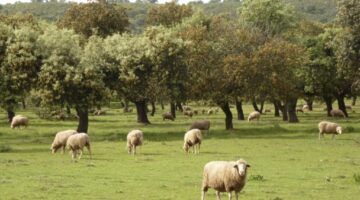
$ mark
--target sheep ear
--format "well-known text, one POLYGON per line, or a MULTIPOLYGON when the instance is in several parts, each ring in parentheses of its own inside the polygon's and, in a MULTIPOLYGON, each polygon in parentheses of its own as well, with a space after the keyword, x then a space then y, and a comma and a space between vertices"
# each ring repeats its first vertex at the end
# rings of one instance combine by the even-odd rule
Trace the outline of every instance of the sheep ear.
POLYGON ((237 169, 238 169, 238 165, 236 163, 233 167, 237 169))
POLYGON ((246 165, 248 169, 249 168, 252 166, 249 164, 246 165))

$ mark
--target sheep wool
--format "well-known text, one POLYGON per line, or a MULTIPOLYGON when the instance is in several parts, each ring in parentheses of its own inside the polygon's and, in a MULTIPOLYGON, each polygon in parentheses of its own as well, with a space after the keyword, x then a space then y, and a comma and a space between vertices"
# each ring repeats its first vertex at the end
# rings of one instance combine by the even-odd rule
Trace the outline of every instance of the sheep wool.
POLYGON ((205 195, 209 188, 216 190, 216 195, 219 200, 220 198, 220 192, 228 192, 229 196, 229 200, 231 200, 232 196, 232 191, 236 192, 235 193, 236 200, 238 200, 238 194, 244 187, 246 182, 247 170, 250 166, 245 160, 241 159, 237 161, 213 161, 209 162, 204 166, 202 186, 202 194, 200 199, 205 200, 205 195))
POLYGON ((336 138, 335 137, 335 135, 342 134, 342 127, 340 126, 336 123, 326 121, 322 121, 318 124, 319 132, 319 139, 320 141, 321 137, 324 137, 324 133, 327 134, 333 134, 332 139, 336 138))
POLYGON ((136 153, 136 148, 137 146, 141 146, 143 143, 143 132, 140 130, 133 130, 129 132, 127 136, 127 145, 128 153, 131 154, 131 152, 134 156, 136 153))
POLYGON ((186 153, 189 153, 189 150, 192 146, 193 148, 193 153, 200 153, 200 147, 202 140, 202 135, 201 130, 197 129, 192 129, 188 131, 187 131, 184 136, 184 143, 183 148, 186 153))
POLYGON ((89 136, 85 133, 77 133, 68 137, 67 144, 68 149, 69 149, 72 154, 72 159, 74 160, 76 157, 78 153, 78 151, 80 151, 80 155, 79 158, 80 160, 83 153, 83 150, 84 146, 88 149, 90 157, 91 160, 91 152, 89 136))
POLYGON ((9 127, 13 128, 17 128, 15 127, 21 128, 19 127, 23 126, 27 127, 28 125, 28 120, 29 122, 28 118, 22 115, 17 115, 15 116, 14 116, 11 122, 11 126, 9 127))
POLYGON ((62 148, 62 153, 64 153, 67 141, 70 136, 77 133, 77 131, 73 130, 67 130, 59 132, 56 134, 50 149, 52 150, 52 153, 56 153, 57 150, 61 148, 62 148))
POLYGON ((260 116, 260 112, 256 111, 252 112, 251 112, 248 117, 248 121, 251 121, 255 119, 259 120, 261 115, 260 116))

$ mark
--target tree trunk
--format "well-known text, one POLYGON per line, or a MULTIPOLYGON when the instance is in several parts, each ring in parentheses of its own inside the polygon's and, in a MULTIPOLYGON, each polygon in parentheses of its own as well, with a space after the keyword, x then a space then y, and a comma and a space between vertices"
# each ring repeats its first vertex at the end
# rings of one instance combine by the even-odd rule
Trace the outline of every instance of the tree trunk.
POLYGON ((305 99, 306 103, 310 112, 311 111, 313 110, 313 97, 309 97, 305 99))
POLYGON ((151 116, 155 116, 154 115, 156 111, 156 108, 155 103, 153 100, 151 103, 152 110, 151 108, 151 116))
POLYGON ((299 122, 298 118, 296 114, 296 109, 297 99, 292 99, 287 102, 287 108, 289 119, 287 120, 291 123, 297 123, 299 122))
POLYGON ((279 107, 277 103, 276 102, 272 103, 274 104, 274 116, 276 117, 280 117, 279 107))
POLYGON ((150 124, 150 121, 148 120, 147 113, 147 105, 145 100, 141 100, 143 101, 136 101, 135 103, 137 111, 137 120, 139 123, 150 124))
POLYGON ((262 100, 261 103, 260 107, 260 111, 258 112, 263 113, 263 110, 265 101, 262 100))
POLYGON ((244 118, 245 120, 243 111, 242 106, 242 100, 239 101, 236 97, 236 104, 237 116, 238 120, 244 120, 244 118))
POLYGON ((88 131, 88 108, 84 108, 76 107, 77 114, 79 118, 79 122, 77 130, 77 132, 82 133, 87 133, 88 131))
POLYGON ((331 117, 331 114, 330 113, 332 109, 332 97, 323 96, 323 98, 326 104, 327 114, 328 117, 331 117))
POLYGON ((66 108, 66 112, 69 116, 71 113, 71 111, 70 106, 67 105, 66 108))
POLYGON ((124 106, 123 111, 125 112, 129 112, 129 104, 128 100, 125 100, 124 102, 124 106))
POLYGON ((7 112, 8 122, 11 123, 13 118, 15 115, 15 113, 13 109, 12 108, 8 108, 10 109, 7 109, 7 112))
POLYGON ((286 102, 283 106, 279 100, 278 105, 279 109, 281 110, 282 114, 283 121, 288 121, 288 117, 287 106, 286 102))
POLYGON ((229 104, 227 103, 229 102, 225 102, 220 104, 219 105, 221 109, 222 109, 225 114, 226 118, 225 119, 225 124, 226 130, 233 129, 232 116, 232 115, 229 104))
POLYGON ((343 111, 346 117, 348 117, 348 114, 346 109, 345 100, 344 102, 345 97, 344 95, 340 95, 336 97, 338 102, 338 108, 343 111))
POLYGON ((257 105, 255 98, 253 98, 252 103, 254 110, 260 112, 261 113, 257 105))
POLYGON ((176 116, 176 107, 174 102, 171 102, 170 105, 170 111, 172 115, 174 118, 175 120, 176 116))
POLYGON ((181 102, 177 101, 176 104, 176 109, 182 112, 183 112, 183 108, 182 107, 181 102))
POLYGON ((25 111, 26 108, 26 103, 24 97, 21 102, 22 102, 22 106, 25 111))
POLYGON ((163 101, 161 99, 160 103, 162 111, 163 109, 164 111, 165 107, 163 101))
POLYGON ((355 106, 356 104, 357 96, 353 96, 352 99, 352 104, 350 105, 355 106))

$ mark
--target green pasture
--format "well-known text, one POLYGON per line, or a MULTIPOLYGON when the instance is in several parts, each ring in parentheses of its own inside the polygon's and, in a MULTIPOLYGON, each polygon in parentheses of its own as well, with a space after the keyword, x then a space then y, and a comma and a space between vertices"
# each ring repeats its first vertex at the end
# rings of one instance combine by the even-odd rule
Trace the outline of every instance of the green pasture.
MULTIPOLYGON (((176 121, 162 121, 161 116, 162 111, 158 110, 154 117, 148 116, 152 124, 144 126, 136 123, 136 113, 123 113, 120 109, 108 108, 105 116, 90 116, 89 133, 94 157, 91 161, 85 149, 83 159, 73 163, 69 154, 50 154, 50 145, 56 132, 68 129, 76 129, 77 121, 60 121, 39 119, 34 110, 18 110, 16 114, 23 114, 29 117, 29 128, 12 130, 6 120, 6 112, 0 111, 0 200, 33 199, 55 199, 68 200, 72 199, 165 200, 192 200, 200 199, 203 166, 210 160, 235 160, 243 157, 252 166, 248 172, 248 181, 239 199, 287 200, 330 199, 338 200, 353 199, 360 199, 360 106, 354 106, 349 119, 328 119, 322 105, 316 104, 313 112, 299 113, 300 123, 294 124, 282 122, 280 118, 275 118, 273 112, 262 116, 260 122, 251 122, 234 120, 234 130, 228 131, 224 130, 224 114, 220 112, 214 115, 196 115, 191 119, 179 113, 176 121), (205 135, 200 155, 186 154, 182 151, 183 136, 189 125, 194 119, 210 119, 212 123, 210 133, 205 135), (326 119, 340 123, 344 130, 343 134, 331 141, 331 136, 325 136, 325 140, 318 141, 317 122, 326 119), (145 142, 136 156, 129 155, 125 149, 126 135, 132 129, 143 129, 145 142)), ((215 192, 211 188, 207 194, 207 199, 215 199, 215 192)), ((245 105, 244 110, 246 115, 253 109, 250 105, 245 105)), ((227 195, 223 194, 222 198, 227 200, 227 195)), ((236 113, 233 107, 234 119, 236 113)))

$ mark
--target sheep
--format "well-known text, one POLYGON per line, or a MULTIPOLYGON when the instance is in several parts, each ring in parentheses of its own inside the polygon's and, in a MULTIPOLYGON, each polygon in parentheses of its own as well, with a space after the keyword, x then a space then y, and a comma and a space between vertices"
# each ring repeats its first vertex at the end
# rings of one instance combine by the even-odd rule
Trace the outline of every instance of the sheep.
POLYGON ((297 108, 296 110, 297 114, 299 112, 304 113, 303 109, 301 108, 297 108))
POLYGON ((194 115, 198 115, 199 111, 198 113, 198 110, 195 110, 193 111, 194 115))
POLYGON ((189 129, 189 130, 194 129, 200 129, 202 131, 207 131, 208 134, 210 127, 210 121, 208 120, 197 120, 199 121, 194 121, 191 125, 189 129))
POLYGON ((271 109, 265 109, 265 113, 270 112, 271 112, 271 109))
POLYGON ((193 116, 193 112, 191 111, 184 111, 184 115, 191 117, 193 116))
POLYGON ((208 115, 210 115, 214 113, 214 110, 213 109, 209 109, 207 112, 208 115))
POLYGON ((11 126, 9 126, 13 129, 17 127, 20 128, 22 126, 23 126, 27 127, 28 125, 28 121, 29 121, 27 117, 22 115, 18 115, 14 116, 11 122, 11 126))
POLYGON ((80 151, 80 155, 79 158, 80 160, 83 153, 83 150, 84 146, 88 149, 90 157, 91 160, 92 156, 91 158, 91 152, 89 136, 85 133, 75 133, 77 134, 70 135, 67 140, 67 145, 68 151, 69 149, 72 154, 72 159, 73 161, 76 157, 79 150, 80 151))
POLYGON ((260 118, 260 112, 256 111, 252 112, 251 112, 248 117, 248 120, 249 122, 255 119, 257 119, 258 122, 260 118))
POLYGON ((106 113, 106 111, 104 110, 95 110, 93 114, 98 116, 103 115, 107 114, 106 113))
POLYGON ((183 148, 186 153, 190 153, 189 152, 190 147, 193 147, 193 153, 200 153, 200 147, 202 139, 202 134, 200 129, 192 129, 188 131, 187 131, 184 136, 184 143, 183 148))
POLYGON ((332 117, 341 117, 345 118, 346 117, 343 111, 339 109, 335 109, 337 110, 331 110, 330 113, 332 117))
POLYGON ((186 105, 182 107, 183 109, 183 111, 191 111, 193 109, 189 106, 186 106, 186 105))
POLYGON ((136 148, 137 146, 141 146, 143 142, 143 132, 140 130, 133 130, 129 132, 127 136, 127 145, 128 153, 131 154, 131 152, 134 156, 136 153, 136 148))
POLYGON ((247 170, 250 166, 245 160, 241 159, 237 161, 213 161, 209 162, 204 166, 202 186, 202 191, 201 200, 205 200, 205 195, 209 188, 213 188, 216 192, 217 199, 220 200, 220 192, 228 192, 229 200, 233 199, 232 198, 232 191, 235 191, 235 196, 236 200, 238 200, 238 194, 244 187, 246 182, 247 170))
POLYGON ((70 136, 77 133, 77 131, 73 130, 65 130, 67 131, 62 131, 57 133, 55 137, 51 146, 50 150, 52 150, 53 155, 58 149, 62 148, 62 153, 64 153, 67 141, 69 137, 70 136))
POLYGON ((170 112, 166 112, 168 113, 164 113, 162 114, 163 120, 164 121, 166 119, 173 121, 174 121, 174 118, 170 112))
POLYGON ((205 114, 206 112, 206 110, 204 109, 202 109, 202 114, 205 114))
POLYGON ((305 104, 304 106, 303 104, 302 110, 305 111, 309 111, 309 106, 305 104))
POLYGON ((336 123, 326 121, 322 121, 318 124, 319 132, 319 140, 322 138, 320 137, 324 137, 323 133, 329 134, 333 134, 332 139, 336 138, 335 137, 335 135, 342 134, 342 127, 340 126, 336 123))

